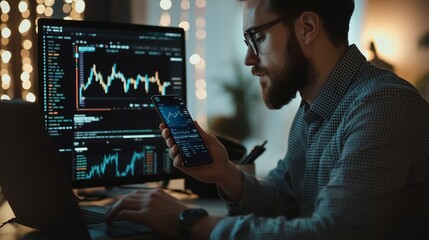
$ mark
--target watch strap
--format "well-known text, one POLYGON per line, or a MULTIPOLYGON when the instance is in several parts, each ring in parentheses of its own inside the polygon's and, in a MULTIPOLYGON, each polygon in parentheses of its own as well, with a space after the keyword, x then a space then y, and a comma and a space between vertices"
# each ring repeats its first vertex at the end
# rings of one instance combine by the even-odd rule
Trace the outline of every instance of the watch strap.
POLYGON ((187 240, 189 240, 191 236, 191 229, 194 224, 203 218, 207 216, 208 216, 208 212, 204 209, 200 208, 189 208, 180 212, 179 217, 179 229, 180 239, 187 240))

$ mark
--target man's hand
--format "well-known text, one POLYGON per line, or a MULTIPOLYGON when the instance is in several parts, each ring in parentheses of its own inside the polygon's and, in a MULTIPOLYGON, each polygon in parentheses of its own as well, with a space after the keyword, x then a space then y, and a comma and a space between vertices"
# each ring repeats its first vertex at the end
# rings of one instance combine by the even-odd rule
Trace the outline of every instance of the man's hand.
POLYGON ((178 219, 179 213, 187 207, 181 203, 175 198, 161 189, 154 189, 152 190, 140 190, 121 199, 112 206, 107 215, 106 222, 109 223, 113 223, 113 221, 124 220, 137 222, 147 226, 156 232, 165 236, 176 239, 179 237, 179 224, 178 219))
POLYGON ((241 172, 229 159, 228 154, 225 148, 215 136, 207 133, 195 122, 197 129, 208 149, 213 159, 211 164, 192 167, 186 167, 182 165, 182 157, 179 153, 178 148, 171 137, 170 132, 164 123, 161 123, 159 127, 161 130, 162 135, 168 147, 170 148, 169 153, 175 167, 187 174, 205 183, 215 183, 227 194, 231 201, 237 201, 241 198, 242 190, 242 177, 241 172))
POLYGON ((207 133, 201 129, 197 122, 194 122, 214 161, 210 164, 193 167, 186 167, 182 165, 182 156, 179 154, 178 147, 173 141, 171 137, 169 129, 163 123, 159 126, 162 132, 162 135, 168 147, 170 148, 169 153, 171 159, 173 159, 173 165, 180 170, 193 177, 203 182, 210 183, 217 183, 223 176, 223 174, 228 167, 229 163, 228 155, 226 150, 224 146, 220 143, 216 137, 207 133))

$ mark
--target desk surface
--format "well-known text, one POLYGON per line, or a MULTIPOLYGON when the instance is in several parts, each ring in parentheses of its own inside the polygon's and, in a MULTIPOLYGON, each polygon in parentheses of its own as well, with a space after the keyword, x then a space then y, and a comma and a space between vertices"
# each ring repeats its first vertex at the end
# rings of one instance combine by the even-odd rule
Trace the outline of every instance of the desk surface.
MULTIPOLYGON (((172 195, 180 200, 181 202, 190 207, 201 207, 207 209, 210 215, 217 216, 224 216, 228 213, 224 203, 220 199, 202 198, 197 198, 199 197, 191 193, 190 195, 173 192, 171 192, 172 195)), ((30 228, 17 224, 7 224, 0 229, 0 240, 20 240, 24 239, 28 240, 35 239, 42 240, 39 235, 37 238, 31 238, 27 237, 33 232, 37 230, 30 228)), ((14 217, 13 211, 7 202, 0 206, 0 224, 9 220, 14 217)), ((114 198, 108 198, 102 200, 90 202, 83 202, 83 204, 109 205, 114 202, 114 198)), ((123 194, 126 192, 131 192, 136 189, 121 189, 119 195, 123 194)), ((181 185, 180 181, 173 184, 174 186, 181 185)))

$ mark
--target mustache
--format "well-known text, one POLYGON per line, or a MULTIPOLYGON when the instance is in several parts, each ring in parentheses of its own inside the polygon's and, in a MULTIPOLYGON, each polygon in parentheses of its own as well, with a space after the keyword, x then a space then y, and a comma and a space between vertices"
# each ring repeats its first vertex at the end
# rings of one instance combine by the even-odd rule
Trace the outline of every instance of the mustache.
POLYGON ((265 72, 265 68, 263 67, 258 66, 254 66, 251 68, 251 72, 253 76, 257 76, 259 74, 265 72))

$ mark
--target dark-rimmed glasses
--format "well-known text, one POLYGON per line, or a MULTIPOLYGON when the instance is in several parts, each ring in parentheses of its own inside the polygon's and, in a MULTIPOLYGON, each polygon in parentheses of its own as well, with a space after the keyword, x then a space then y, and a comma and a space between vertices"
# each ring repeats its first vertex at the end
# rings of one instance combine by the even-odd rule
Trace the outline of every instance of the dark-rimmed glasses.
POLYGON ((244 41, 248 47, 251 47, 255 55, 257 56, 259 55, 259 51, 257 45, 255 37, 255 34, 262 31, 267 29, 277 24, 286 20, 286 17, 283 16, 260 26, 250 28, 244 32, 244 41))

